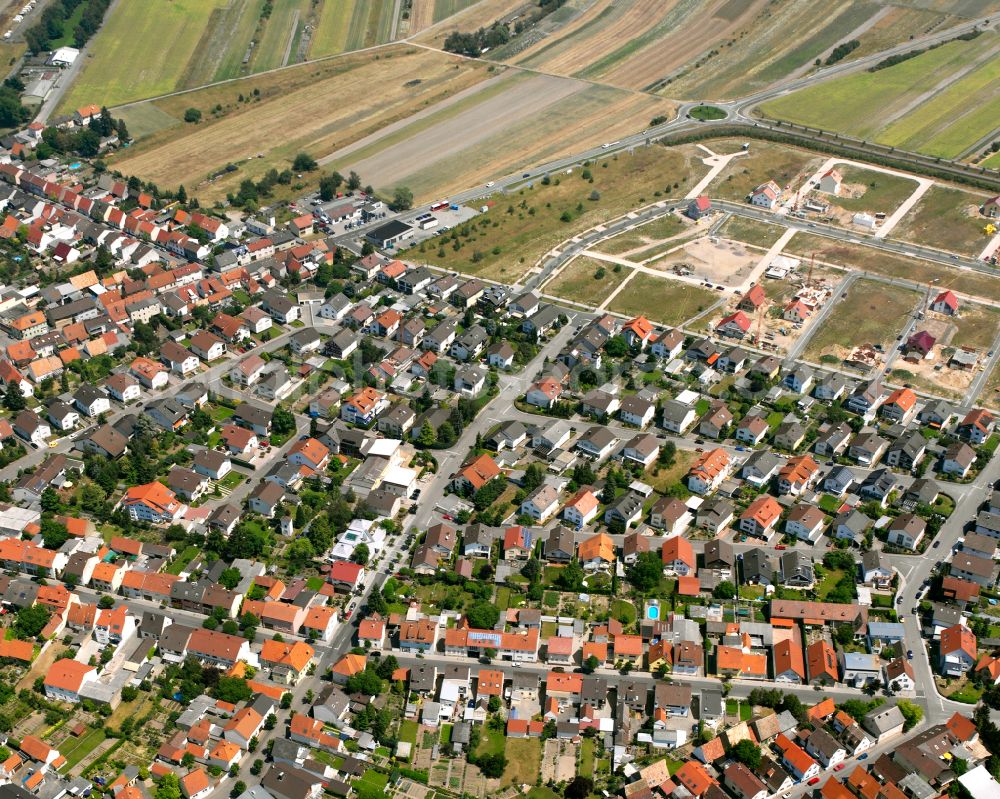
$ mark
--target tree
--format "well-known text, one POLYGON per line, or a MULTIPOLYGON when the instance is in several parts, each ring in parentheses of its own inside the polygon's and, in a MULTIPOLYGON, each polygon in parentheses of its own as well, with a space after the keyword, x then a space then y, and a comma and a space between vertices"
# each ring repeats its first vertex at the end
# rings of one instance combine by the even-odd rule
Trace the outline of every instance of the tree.
POLYGON ((154 794, 154 799, 180 799, 181 795, 179 780, 176 774, 168 773, 161 777, 154 794))
POLYGON ((761 748, 747 739, 743 739, 732 748, 731 753, 734 757, 745 765, 752 771, 756 772, 760 769, 761 761, 761 748))
POLYGON ((252 690, 246 680, 242 678, 221 676, 215 688, 215 695, 217 699, 234 704, 249 699, 252 694, 252 690))
POLYGON ((65 543, 69 536, 66 526, 50 518, 43 517, 40 523, 40 527, 44 545, 48 549, 58 549, 65 543))
POLYGON ((247 786, 245 782, 241 780, 237 780, 234 784, 230 792, 230 796, 235 798, 239 796, 247 790, 247 786))
POLYGON ((392 204, 393 209, 399 211, 408 210, 412 207, 413 201, 413 194, 411 190, 404 185, 395 189, 392 204))
POLYGON ((542 572, 542 566, 540 562, 537 558, 530 558, 524 565, 521 570, 521 574, 530 582, 533 582, 541 576, 542 572))
POLYGON ((391 679, 393 673, 398 669, 399 665, 397 659, 392 655, 380 658, 375 670, 379 677, 386 680, 391 679))
POLYGON ((501 777, 506 767, 507 760, 504 754, 500 753, 492 753, 477 757, 476 764, 480 769, 484 776, 491 778, 497 778, 501 777))
POLYGON ((361 187, 362 183, 360 176, 356 172, 352 170, 349 174, 347 181, 347 188, 352 191, 356 191, 361 187))
POLYGON ((498 622, 500 613, 498 608, 493 603, 482 601, 484 602, 477 602, 470 607, 466 614, 467 621, 471 627, 488 630, 493 628, 498 622))
POLYGON ((3 402, 5 408, 16 413, 26 408, 26 401, 20 387, 16 381, 11 381, 7 383, 3 402))
POLYGON ((627 575, 628 580, 636 590, 644 593, 652 590, 658 585, 663 573, 663 565, 660 553, 653 551, 639 553, 635 562, 629 569, 627 575))
POLYGON ((713 598, 725 600, 734 598, 736 595, 736 588, 734 584, 729 581, 722 581, 717 584, 713 590, 713 598))
POLYGON ((37 637, 49 622, 51 615, 50 609, 45 605, 36 605, 19 609, 13 627, 14 632, 20 639, 32 639, 37 637))
POLYGON ((494 695, 490 697, 488 701, 487 708, 488 712, 495 713, 500 710, 500 702, 499 697, 494 695))
POLYGON ((425 420, 420 429, 417 439, 418 444, 425 447, 433 446, 437 440, 437 435, 429 422, 425 420))
POLYGON ((320 199, 325 202, 334 199, 339 188, 343 183, 343 177, 338 171, 322 177, 319 183, 320 199))
POLYGON ((591 655, 584 661, 583 665, 584 669, 589 673, 593 672, 600 667, 601 662, 595 655, 591 655))
POLYGON ((99 599, 98 604, 99 608, 104 609, 110 609, 114 607, 115 601, 114 597, 107 594, 103 594, 99 599))
POLYGON ((896 704, 904 718, 904 731, 908 731, 918 724, 923 718, 923 711, 922 707, 908 700, 901 700, 896 704))
POLYGON ((378 675, 374 669, 367 667, 364 670, 349 677, 345 685, 345 689, 349 694, 354 693, 359 693, 371 696, 376 696, 380 694, 384 688, 383 681, 378 675))
POLYGON ((184 121, 190 123, 196 123, 200 122, 202 115, 201 111, 196 108, 190 107, 184 111, 184 121))
POLYGON ((351 555, 352 562, 363 565, 367 565, 370 555, 369 547, 364 543, 358 543, 354 549, 351 555))
POLYGON ((275 408, 272 418, 272 427, 275 433, 280 434, 288 434, 294 432, 296 428, 296 423, 295 418, 291 411, 282 407, 275 408))
POLYGON ((238 569, 230 567, 224 570, 219 577, 219 583, 228 590, 234 589, 239 583, 241 579, 241 574, 238 569))
POLYGON ((292 166, 296 172, 304 172, 313 171, 319 167, 315 159, 308 154, 303 152, 304 153, 298 153, 294 158, 292 166))
POLYGON ((573 780, 568 783, 564 791, 564 796, 567 799, 586 799, 594 791, 594 784, 592 779, 582 776, 576 776, 573 780))
POLYGON ((585 575, 582 567, 578 560, 573 558, 562 570, 558 576, 557 580, 559 587, 568 592, 579 592, 583 587, 583 583, 585 575))

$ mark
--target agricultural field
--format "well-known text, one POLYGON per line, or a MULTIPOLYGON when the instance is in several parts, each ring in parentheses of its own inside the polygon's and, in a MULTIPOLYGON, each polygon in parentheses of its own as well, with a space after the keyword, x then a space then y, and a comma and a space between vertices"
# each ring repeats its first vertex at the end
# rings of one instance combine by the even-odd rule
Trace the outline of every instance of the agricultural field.
POLYGON ((979 214, 979 207, 986 195, 975 194, 970 191, 935 185, 925 193, 917 204, 901 221, 892 232, 891 237, 968 256, 978 256, 988 240, 985 230, 987 220, 979 214))
POLYGON ((664 325, 677 326, 705 311, 720 298, 715 293, 694 284, 672 280, 638 272, 608 305, 608 310, 628 316, 642 315, 653 321, 664 325))
POLYGON ((553 278, 542 287, 543 293, 592 307, 598 307, 611 293, 618 286, 634 271, 630 268, 579 255, 570 262, 553 278))
POLYGON ((950 158, 959 156, 995 128, 1000 105, 1000 61, 995 57, 1000 50, 1000 36, 992 32, 985 32, 973 41, 954 41, 885 69, 848 75, 783 96, 763 105, 761 111, 771 117, 873 140, 881 143, 950 158), (871 114, 871 108, 880 108, 880 114, 871 114))
POLYGON ((140 123, 159 122, 164 125, 113 160, 115 169, 166 185, 184 184, 190 192, 195 187, 201 198, 220 198, 246 178, 256 179, 271 167, 284 169, 297 152, 307 150, 317 157, 408 117, 421 107, 435 104, 486 78, 488 70, 481 64, 422 49, 395 47, 376 54, 357 54, 212 87, 196 92, 131 106, 122 114, 130 126, 135 115, 140 123), (188 106, 204 110, 201 124, 165 125, 169 118, 180 122, 188 106), (229 163, 239 164, 241 168, 210 184, 209 176, 229 163), (381 85, 379 93, 358 94, 357 85, 381 85), (399 81, 400 74, 411 75, 411 81, 399 81), (288 119, 298 120, 290 129, 288 119))
POLYGON ((770 248, 783 234, 785 230, 783 226, 759 221, 754 219, 732 215, 719 230, 719 236, 763 248, 770 248))
MULTIPOLYGON (((707 189, 710 196, 742 202, 753 189, 769 180, 773 180, 787 192, 794 192, 822 163, 823 159, 812 152, 784 145, 767 142, 753 142, 747 155, 732 159, 707 189)), ((740 143, 734 140, 712 141, 711 146, 715 152, 733 152, 739 149, 740 143)))
POLYGON ((671 238, 686 230, 688 226, 681 218, 672 214, 665 216, 646 223, 629 231, 617 235, 600 243, 593 248, 600 252, 617 255, 621 255, 646 249, 650 245, 655 244, 671 238))
MULTIPOLYGON (((730 37, 725 47, 714 47, 710 56, 700 56, 701 68, 695 68, 695 60, 676 71, 659 89, 672 97, 730 99, 758 91, 784 79, 808 74, 817 58, 825 58, 836 45, 844 41, 862 37, 864 32, 884 15, 890 13, 891 8, 875 0, 850 0, 831 5, 820 0, 792 0, 777 8, 765 8, 730 37)), ((910 31, 894 30, 896 37, 884 47, 904 40, 910 31)))
POLYGON ((997 278, 991 274, 950 267, 923 260, 893 255, 872 247, 844 242, 816 235, 800 233, 793 237, 785 249, 786 254, 797 255, 807 259, 814 254, 818 264, 825 263, 850 269, 871 272, 889 277, 902 278, 926 285, 933 282, 937 290, 949 289, 973 296, 995 299, 997 278))
POLYGON ((807 360, 818 361, 823 355, 831 355, 843 360, 856 346, 881 344, 887 351, 895 341, 895 337, 903 327, 921 295, 917 292, 862 279, 854 283, 837 306, 816 331, 808 344, 805 354, 807 360))
POLYGON ((70 110, 89 103, 112 106, 175 90, 183 84, 188 66, 196 54, 196 49, 215 12, 225 9, 231 1, 241 5, 249 5, 249 0, 184 0, 180 2, 165 2, 161 0, 117 3, 87 49, 85 65, 71 89, 63 99, 62 108, 70 110))
POLYGON ((395 7, 395 0, 324 0, 315 30, 312 35, 308 54, 311 59, 363 48, 390 41, 395 7))
POLYGON ((696 0, 631 0, 624 2, 599 1, 555 34, 518 54, 515 63, 552 73, 586 78, 629 89, 648 89, 657 85, 663 78, 729 37, 736 36, 740 27, 750 21, 766 4, 760 0, 711 0, 707 3, 696 0))
POLYGON ((265 71, 296 62, 297 41, 311 9, 311 0, 286 0, 273 3, 273 10, 269 18, 263 26, 262 34, 253 54, 253 71, 265 71))
POLYGON ((457 31, 464 32, 476 30, 481 27, 488 28, 496 21, 509 16, 524 5, 524 0, 481 0, 470 5, 466 3, 467 7, 447 19, 442 19, 440 24, 434 24, 438 0, 414 0, 414 6, 426 4, 433 7, 434 11, 420 10, 418 22, 429 20, 426 27, 434 26, 430 29, 417 36, 415 41, 436 48, 442 48, 444 41, 450 33, 457 31))
POLYGON ((494 210, 481 218, 453 230, 437 241, 441 249, 434 250, 435 243, 429 242, 419 256, 410 251, 407 256, 441 267, 509 281, 518 279, 547 252, 567 238, 653 201, 657 192, 672 191, 668 180, 684 185, 702 175, 705 167, 693 160, 693 150, 686 148, 666 148, 654 145, 636 150, 633 155, 622 154, 591 165, 570 175, 562 174, 553 177, 548 186, 541 182, 508 195, 491 197, 494 210), (594 191, 600 198, 593 201, 594 191))

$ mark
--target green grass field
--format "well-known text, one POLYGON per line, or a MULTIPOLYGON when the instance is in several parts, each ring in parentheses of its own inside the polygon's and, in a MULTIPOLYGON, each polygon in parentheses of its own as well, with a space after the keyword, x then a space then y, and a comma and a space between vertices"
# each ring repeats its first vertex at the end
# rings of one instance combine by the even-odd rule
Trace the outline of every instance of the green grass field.
POLYGON ((1000 63, 992 51, 997 45, 996 34, 986 33, 974 40, 952 42, 890 67, 873 72, 860 72, 809 87, 766 103, 761 110, 768 116, 822 129, 833 130, 890 145, 944 157, 955 157, 995 127, 1000 107, 1000 63), (952 76, 958 78, 948 86, 947 79, 952 76), (881 113, 870 113, 876 107, 881 113))
POLYGON ((581 256, 574 259, 553 279, 543 287, 544 292, 564 299, 597 307, 633 270, 623 266, 617 274, 613 270, 615 265, 587 257, 581 256))
POLYGON ((639 272, 609 304, 608 310, 630 316, 645 315, 648 319, 667 325, 679 325, 706 309, 718 298, 715 293, 691 284, 659 277, 639 272))
POLYGON ((880 344, 887 349, 892 344, 897 333, 904 327, 908 314, 913 310, 920 295, 914 291, 865 280, 859 280, 846 292, 844 300, 840 302, 809 342, 805 355, 808 360, 817 361, 823 354, 831 354, 844 358, 855 346, 880 344))
POLYGON ((62 770, 63 773, 67 773, 79 763, 107 738, 103 726, 89 731, 79 738, 69 742, 64 742, 60 747, 60 752, 66 759, 66 763, 62 770))
POLYGON ((593 249, 610 254, 619 254, 642 248, 646 245, 666 239, 676 235, 685 229, 685 223, 679 218, 671 214, 644 224, 630 231, 622 233, 596 245, 593 249))
POLYGON ((762 222, 757 220, 733 215, 727 220, 719 231, 720 236, 763 248, 770 248, 783 235, 785 228, 779 225, 762 222))
POLYGON ((890 214, 919 186, 914 180, 897 176, 851 166, 846 166, 841 169, 844 183, 864 186, 864 192, 858 197, 837 196, 827 198, 832 204, 851 212, 866 211, 872 213, 881 211, 890 214))
POLYGON ((91 103, 110 106, 172 91, 180 84, 189 63, 214 11, 227 5, 228 0, 147 0, 143 2, 124 2, 117 5, 88 47, 85 66, 61 105, 63 109, 72 109, 91 103))
POLYGON ((966 191, 935 185, 925 193, 917 204, 891 233, 891 237, 938 248, 968 256, 978 256, 988 240, 984 230, 988 221, 979 215, 978 208, 984 198, 966 191))
POLYGON ((542 754, 542 742, 539 738, 507 739, 504 753, 507 759, 507 765, 501 780, 501 786, 513 785, 532 784, 539 774, 542 754))

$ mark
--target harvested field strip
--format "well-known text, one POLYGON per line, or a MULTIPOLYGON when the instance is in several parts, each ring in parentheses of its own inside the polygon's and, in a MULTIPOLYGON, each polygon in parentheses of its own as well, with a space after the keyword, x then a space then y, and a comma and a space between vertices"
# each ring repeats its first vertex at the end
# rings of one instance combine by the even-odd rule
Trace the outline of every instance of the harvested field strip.
POLYGON ((415 136, 408 137, 371 157, 359 160, 351 157, 347 163, 337 166, 343 170, 352 169, 365 176, 365 180, 378 187, 396 185, 406 181, 407 165, 411 165, 411 172, 439 161, 455 157, 456 145, 460 142, 464 144, 463 150, 473 147, 495 134, 498 128, 532 118, 556 102, 584 90, 586 84, 568 79, 549 76, 533 76, 529 80, 516 82, 506 91, 477 103, 415 136))
POLYGON ((423 34, 418 36, 415 41, 440 49, 448 35, 455 31, 466 32, 476 30, 481 27, 489 27, 495 21, 508 16, 525 5, 524 0, 482 0, 459 12, 423 34))
POLYGON ((907 317, 913 310, 921 294, 917 292, 862 279, 855 283, 809 342, 806 352, 806 358, 816 361, 823 355, 835 355, 839 358, 846 357, 854 347, 864 345, 880 345, 887 349, 899 331, 905 326, 907 317))
MULTIPOLYGON (((242 168, 200 191, 202 196, 220 196, 244 179, 255 178, 273 166, 284 168, 297 151, 305 149, 317 156, 367 135, 410 114, 422 105, 436 103, 486 77, 484 66, 427 50, 396 48, 381 51, 378 58, 369 53, 317 64, 266 76, 268 81, 247 80, 224 87, 227 103, 233 103, 233 95, 260 89, 260 100, 248 106, 237 104, 219 120, 188 127, 178 135, 176 130, 166 130, 122 154, 115 162, 115 167, 168 186, 183 182, 189 190, 227 162, 244 162, 242 168), (381 91, 358 94, 357 86, 379 86, 381 91), (421 80, 417 86, 408 85, 399 79, 400 74, 421 80), (298 120, 294 128, 289 128, 288 119, 298 120), (262 152, 266 158, 252 158, 262 152)), ((182 114, 185 105, 200 105, 192 94, 156 105, 172 115, 182 114)), ((221 89, 207 90, 202 99, 211 102, 221 89)))
POLYGON ((148 137, 158 132, 183 124, 181 119, 173 116, 150 103, 142 103, 126 107, 116 112, 116 116, 124 119, 131 135, 137 139, 148 137))
POLYGON ((671 16, 678 2, 690 4, 693 0, 627 0, 612 5, 574 30, 560 46, 551 48, 524 63, 551 73, 569 75, 587 70, 594 62, 619 49, 622 43, 631 41, 654 26, 665 16, 671 16))
POLYGON ((761 111, 770 116, 828 130, 836 130, 856 136, 876 138, 884 120, 899 110, 906 109, 922 96, 927 87, 927 75, 933 75, 939 80, 957 72, 972 59, 997 45, 997 35, 987 32, 970 42, 958 41, 952 42, 890 67, 871 73, 866 71, 827 81, 776 99, 763 105, 761 111), (871 108, 879 108, 880 114, 871 114, 871 108))
POLYGON ((227 7, 214 9, 178 88, 194 87, 215 81, 237 77, 245 68, 243 62, 257 27, 264 0, 231 0, 227 7))
POLYGON ((725 3, 713 3, 706 12, 704 1, 684 8, 678 6, 671 18, 662 19, 658 25, 597 62, 582 73, 585 77, 599 78, 611 84, 629 88, 653 88, 678 69, 707 54, 718 52, 724 41, 731 41, 738 36, 741 27, 751 20, 765 4, 764 0, 731 0, 725 3))
POLYGON ((420 199, 431 199, 501 175, 546 162, 607 140, 634 132, 635 118, 647 118, 672 110, 659 104, 655 98, 641 95, 629 95, 608 87, 588 86, 585 90, 547 108, 544 113, 524 120, 492 135, 473 147, 468 147, 453 153, 451 157, 435 164, 429 164, 405 177, 405 182, 420 199))
POLYGON ((475 4, 479 0, 434 0, 433 5, 433 15, 432 22, 436 23, 475 4))
POLYGON ((708 308, 718 299, 714 293, 695 285, 638 272, 608 306, 608 310, 629 316, 643 315, 652 321, 671 326, 680 325, 708 308))
POLYGON ((450 98, 434 107, 418 112, 391 130, 380 131, 368 141, 344 148, 328 158, 334 163, 347 160, 359 161, 375 156, 389 147, 403 143, 411 137, 477 106, 510 90, 515 83, 526 81, 531 77, 530 73, 511 71, 470 87, 459 99, 450 98))
POLYGON ((558 30, 555 34, 524 50, 515 57, 514 62, 524 66, 536 67, 575 46, 578 40, 586 37, 625 13, 627 7, 613 2, 613 0, 598 0, 573 22, 558 30))
POLYGON ((412 35, 421 31, 430 26, 434 22, 435 0, 412 0, 409 22, 409 34, 412 35))
POLYGON ((966 294, 992 300, 996 299, 996 277, 986 273, 934 264, 923 260, 892 255, 871 247, 846 243, 810 234, 798 233, 785 249, 786 253, 809 258, 814 252, 817 262, 823 262, 891 277, 907 279, 925 285, 935 281, 935 288, 940 290, 951 289, 966 294))
POLYGON ((62 109, 73 109, 89 103, 110 106, 172 91, 180 85, 188 65, 215 9, 226 8, 229 0, 179 0, 171 3, 122 2, 117 4, 89 45, 85 66, 61 104, 62 109))

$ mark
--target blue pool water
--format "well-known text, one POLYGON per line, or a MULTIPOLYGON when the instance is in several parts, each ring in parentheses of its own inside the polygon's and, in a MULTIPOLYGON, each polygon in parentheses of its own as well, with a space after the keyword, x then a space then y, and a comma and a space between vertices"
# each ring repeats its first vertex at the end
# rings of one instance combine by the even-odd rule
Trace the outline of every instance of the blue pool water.
POLYGON ((82 165, 81 162, 75 162, 70 164, 68 168, 71 170, 76 170, 80 169, 82 165))
POLYGON ((655 606, 651 606, 647 608, 647 618, 653 620, 657 620, 659 615, 659 608, 655 606))

